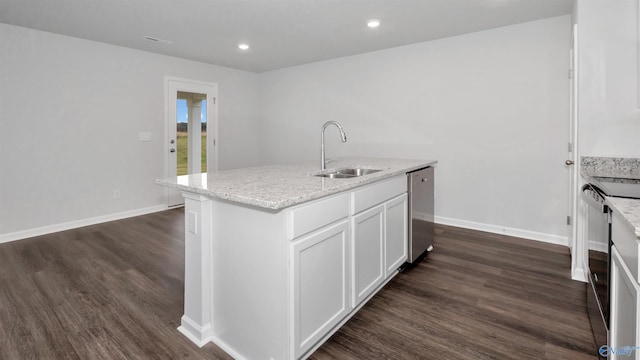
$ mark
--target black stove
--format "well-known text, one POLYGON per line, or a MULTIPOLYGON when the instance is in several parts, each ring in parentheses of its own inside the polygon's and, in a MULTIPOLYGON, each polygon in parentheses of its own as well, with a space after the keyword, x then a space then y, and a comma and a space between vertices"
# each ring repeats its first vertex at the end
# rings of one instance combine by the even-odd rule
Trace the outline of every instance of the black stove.
POLYGON ((640 179, 613 178, 609 177, 591 177, 591 183, 603 191, 603 195, 608 196, 629 198, 640 199, 640 179))
POLYGON ((598 347, 607 343, 609 322, 610 304, 609 285, 610 281, 611 259, 610 249, 612 245, 611 232, 610 211, 605 204, 605 197, 616 197, 640 199, 640 179, 634 179, 591 176, 588 183, 582 188, 583 198, 589 205, 588 218, 589 227, 587 233, 589 269, 589 280, 591 291, 587 291, 587 307, 595 342, 598 347))

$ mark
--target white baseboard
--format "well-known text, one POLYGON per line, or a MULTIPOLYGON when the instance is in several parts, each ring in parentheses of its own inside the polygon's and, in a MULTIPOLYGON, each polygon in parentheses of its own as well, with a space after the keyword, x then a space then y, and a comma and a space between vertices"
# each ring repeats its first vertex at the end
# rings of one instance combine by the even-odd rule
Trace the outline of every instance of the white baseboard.
POLYGON ((435 222, 439 224, 447 225, 464 228, 511 236, 548 243, 566 246, 569 246, 568 237, 519 229, 481 223, 464 220, 435 216, 435 222))
POLYGON ((210 342, 214 343, 234 359, 239 360, 245 360, 246 358, 239 353, 225 342, 218 337, 214 335, 210 323, 203 327, 200 326, 194 321, 185 315, 183 315, 181 319, 181 325, 176 329, 197 346, 201 348, 210 342))
POLYGON ((211 324, 206 324, 205 326, 201 326, 191 319, 185 315, 181 316, 181 325, 177 329, 191 341, 195 344, 200 348, 212 341, 212 337, 211 324))
POLYGON ((599 242, 591 240, 588 243, 588 249, 590 250, 594 250, 600 252, 607 253, 608 251, 608 244, 606 244, 599 242))
POLYGON ((586 272, 584 269, 572 269, 572 280, 584 282, 588 282, 586 272))
POLYGON ((54 224, 5 234, 0 234, 0 243, 4 243, 48 234, 97 224, 147 214, 167 210, 165 204, 156 206, 138 209, 95 217, 77 220, 58 224, 54 224))
MULTIPOLYGON (((247 360, 247 359, 230 346, 224 341, 223 341, 218 337, 212 334, 212 338, 211 342, 218 346, 220 348, 233 358, 233 359, 238 360, 247 360)), ((270 358, 273 359, 273 357, 270 358)))

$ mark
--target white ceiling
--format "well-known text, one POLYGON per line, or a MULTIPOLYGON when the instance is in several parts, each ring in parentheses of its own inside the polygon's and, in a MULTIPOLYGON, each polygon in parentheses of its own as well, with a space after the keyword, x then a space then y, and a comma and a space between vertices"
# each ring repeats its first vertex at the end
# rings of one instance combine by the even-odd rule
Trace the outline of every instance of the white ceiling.
POLYGON ((255 72, 259 72, 415 43, 539 19, 569 14, 574 0, 0 0, 0 22, 214 64, 255 72), (372 18, 380 19, 383 25, 374 30, 367 28, 366 21, 372 18), (250 50, 243 52, 236 47, 241 40, 251 44, 250 50), (144 35, 171 41, 171 43, 153 42, 143 39, 144 35))

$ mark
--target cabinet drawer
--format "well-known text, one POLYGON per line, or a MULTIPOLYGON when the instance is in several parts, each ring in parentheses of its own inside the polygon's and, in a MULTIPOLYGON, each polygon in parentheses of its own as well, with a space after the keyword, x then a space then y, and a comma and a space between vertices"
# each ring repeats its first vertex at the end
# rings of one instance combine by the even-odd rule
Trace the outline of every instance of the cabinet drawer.
POLYGON ((406 175, 401 175, 381 182, 366 186, 358 190, 352 192, 352 205, 351 214, 355 214, 395 197, 407 191, 407 179, 406 175))
POLYGON ((292 209, 289 214, 288 229, 289 240, 293 239, 330 224, 338 220, 345 218, 349 215, 349 194, 345 193, 333 197, 321 199, 292 209))
POLYGON ((638 282, 639 265, 638 260, 639 255, 638 240, 634 235, 631 230, 619 214, 613 211, 612 218, 612 240, 619 252, 624 262, 629 269, 634 280, 638 282))

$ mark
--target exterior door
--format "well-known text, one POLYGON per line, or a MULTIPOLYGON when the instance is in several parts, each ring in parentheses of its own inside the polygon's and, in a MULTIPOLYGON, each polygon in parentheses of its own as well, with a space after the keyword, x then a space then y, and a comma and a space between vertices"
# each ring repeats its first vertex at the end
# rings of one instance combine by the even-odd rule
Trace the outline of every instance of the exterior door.
MULTIPOLYGON (((217 84, 207 83, 190 80, 166 77, 165 81, 166 99, 166 124, 165 149, 166 177, 182 176, 217 170, 217 106, 216 102, 217 94, 217 84)), ((167 189, 167 203, 168 207, 185 205, 180 191, 167 189)))

